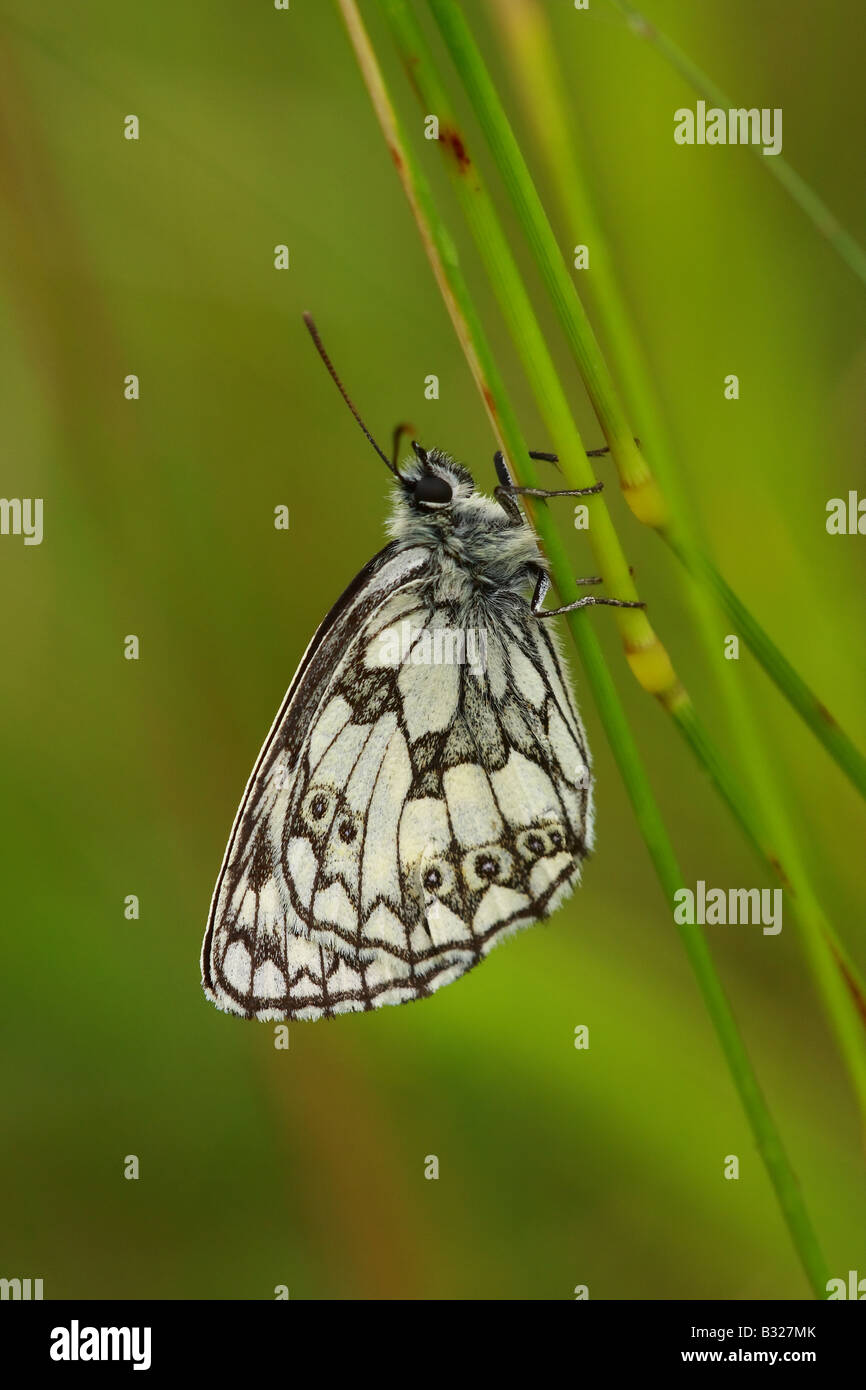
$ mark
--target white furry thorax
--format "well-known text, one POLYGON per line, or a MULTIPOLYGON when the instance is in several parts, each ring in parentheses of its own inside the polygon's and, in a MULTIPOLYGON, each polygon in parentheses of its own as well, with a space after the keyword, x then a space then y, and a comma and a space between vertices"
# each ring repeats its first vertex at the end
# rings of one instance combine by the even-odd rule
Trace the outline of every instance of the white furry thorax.
POLYGON ((515 526, 499 502, 476 491, 472 477, 464 467, 439 450, 429 450, 426 465, 412 455, 401 464, 387 531, 401 547, 426 546, 438 559, 438 585, 451 591, 451 596, 469 598, 471 593, 521 593, 533 580, 539 566, 545 566, 530 526, 515 526), (424 474, 440 477, 452 488, 452 500, 447 505, 432 507, 416 502, 411 487, 424 474))

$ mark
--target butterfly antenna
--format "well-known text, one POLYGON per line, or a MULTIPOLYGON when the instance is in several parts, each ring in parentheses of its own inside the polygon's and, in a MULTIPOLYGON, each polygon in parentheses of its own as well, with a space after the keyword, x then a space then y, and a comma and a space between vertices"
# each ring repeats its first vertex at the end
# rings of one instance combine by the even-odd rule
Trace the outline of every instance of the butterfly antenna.
POLYGON ((395 466, 379 446, 366 426, 363 420, 344 387, 325 349, 311 314, 304 311, 303 319, 319 354, 345 402, 366 437, 379 456, 390 470, 399 478, 400 476, 395 466))

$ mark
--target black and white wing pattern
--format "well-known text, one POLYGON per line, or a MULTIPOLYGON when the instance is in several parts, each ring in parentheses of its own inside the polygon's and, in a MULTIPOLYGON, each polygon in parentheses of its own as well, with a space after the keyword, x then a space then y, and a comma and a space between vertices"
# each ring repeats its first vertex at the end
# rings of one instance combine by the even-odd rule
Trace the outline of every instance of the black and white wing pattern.
POLYGON ((310 1019, 404 1002, 427 995, 471 969, 502 937, 549 914, 577 884, 584 855, 593 847, 589 759, 584 732, 554 638, 517 595, 500 596, 493 611, 479 596, 449 600, 424 547, 389 546, 369 564, 321 625, 287 694, 243 797, 214 894, 201 960, 205 994, 222 1009, 258 1019, 310 1019))

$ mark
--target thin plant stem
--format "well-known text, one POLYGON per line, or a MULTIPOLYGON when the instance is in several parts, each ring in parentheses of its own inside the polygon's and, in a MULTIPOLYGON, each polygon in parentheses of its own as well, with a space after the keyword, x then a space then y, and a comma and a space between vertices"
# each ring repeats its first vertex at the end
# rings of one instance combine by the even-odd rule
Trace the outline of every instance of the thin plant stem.
MULTIPOLYGON (((864 994, 850 971, 839 968, 846 957, 809 884, 792 833, 777 811, 773 825, 784 832, 790 861, 783 862, 779 850, 768 847, 763 820, 703 728, 686 692, 680 687, 675 701, 662 702, 752 843, 779 873, 789 889, 810 965, 855 1092, 862 1117, 866 1122, 866 1034, 862 1010, 864 994)), ((485 64, 461 9, 451 0, 427 0, 507 187, 549 290, 558 290, 564 277, 569 292, 553 295, 571 346, 582 344, 578 365, 602 353, 561 257, 554 235, 531 176, 485 64)), ((543 411, 553 392, 545 379, 550 355, 540 353, 534 343, 541 334, 517 267, 488 195, 470 157, 467 141, 443 90, 427 42, 402 0, 381 0, 390 16, 395 17, 404 64, 428 105, 446 121, 449 136, 442 145, 447 155, 459 145, 459 161, 449 157, 449 168, 459 163, 455 180, 473 230, 483 216, 483 238, 478 238, 492 283, 508 295, 503 309, 518 347, 533 341, 532 355, 523 362, 543 411), (465 174, 468 169, 476 170, 471 182, 465 174)), ((595 382, 605 382, 604 393, 618 394, 609 371, 595 371, 595 382)), ((680 529, 681 544, 688 545, 685 528, 680 529)))
MULTIPOLYGON (((693 578, 687 589, 710 668, 729 708, 729 735, 740 749, 740 757, 762 812, 756 817, 750 801, 730 785, 724 768, 713 767, 717 760, 685 708, 679 721, 682 732, 710 772, 748 839, 779 876, 789 893, 799 893, 800 902, 827 940, 857 1005, 856 1017, 849 1010, 840 1020, 850 1067, 860 1069, 865 1086, 864 1060, 858 1037, 866 1011, 866 986, 858 969, 821 910, 804 870, 802 852, 741 682, 722 661, 718 608, 736 612, 740 633, 758 626, 701 551, 679 479, 671 439, 628 307, 621 292, 567 116, 568 103, 547 9, 541 0, 488 0, 518 83, 526 114, 546 165, 551 188, 560 201, 567 226, 591 247, 591 273, 580 276, 596 308, 597 318, 649 457, 653 460, 668 500, 671 522, 663 533, 693 578)), ((821 709, 792 667, 784 679, 793 702, 807 705, 831 738, 838 729, 828 712, 821 709)))
MULTIPOLYGON (((337 0, 377 117, 412 210, 436 278, 496 436, 504 448, 516 478, 526 486, 534 485, 535 477, 517 421, 460 268, 453 241, 437 211, 430 189, 403 135, 355 0, 337 0)), ((679 926, 679 933, 794 1245, 816 1298, 825 1298, 828 1271, 798 1183, 759 1085, 704 937, 699 927, 679 926)), ((612 678, 586 613, 571 613, 566 618, 603 725, 667 903, 682 884, 682 874, 612 678)), ((545 504, 530 504, 531 514, 560 596, 567 603, 576 591, 565 549, 545 504)))
MULTIPOLYGON (((479 170, 469 154, 466 139, 431 61, 419 26, 405 5, 385 2, 384 9, 408 73, 427 111, 436 112, 439 123, 439 145, 445 154, 456 191, 524 367, 535 394, 568 487, 579 489, 594 486, 595 477, 544 335, 479 170)), ((645 611, 638 609, 615 609, 615 615, 630 668, 641 686, 672 712, 688 697, 645 611)), ((586 498, 589 525, 586 533, 609 595, 632 601, 639 596, 603 496, 586 498)))
POLYGON ((866 759, 827 707, 812 690, 766 633, 711 560, 695 547, 685 546, 680 538, 662 532, 663 537, 692 573, 714 591, 723 610, 767 674, 861 795, 866 799, 866 759))
MULTIPOLYGON (((818 698, 808 688, 713 565, 697 548, 691 533, 681 526, 682 508, 673 509, 675 470, 666 467, 663 494, 644 453, 636 444, 620 397, 538 194, 527 165, 460 7, 451 0, 428 0, 510 196, 549 293, 611 451, 625 499, 638 519, 657 530, 694 575, 708 583, 762 666, 860 793, 866 798, 866 759, 818 698)), ((664 463, 664 434, 657 412, 651 407, 645 418, 656 448, 655 466, 664 463)), ((607 322, 613 332, 623 324, 615 309, 607 322)), ((648 393, 644 392, 639 403, 646 407, 648 393)), ((629 380, 639 382, 639 373, 633 373, 629 380)))

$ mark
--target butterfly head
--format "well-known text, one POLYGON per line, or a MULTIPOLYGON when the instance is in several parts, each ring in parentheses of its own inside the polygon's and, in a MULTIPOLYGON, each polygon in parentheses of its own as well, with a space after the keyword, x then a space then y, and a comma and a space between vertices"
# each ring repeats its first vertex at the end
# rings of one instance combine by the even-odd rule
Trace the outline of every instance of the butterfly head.
POLYGON ((412 441, 414 456, 405 463, 398 475, 405 503, 413 514, 432 518, 439 514, 444 524, 453 524, 454 518, 474 492, 474 482, 468 470, 437 449, 426 450, 416 441, 412 441))
POLYGON ((498 502, 476 490, 472 476, 466 468, 441 450, 424 448, 413 440, 413 452, 396 471, 398 485, 388 529, 394 539, 408 545, 426 545, 478 575, 493 574, 491 581, 501 588, 515 574, 522 574, 528 561, 537 559, 537 549, 531 532, 526 528, 513 526, 509 516, 498 502))

